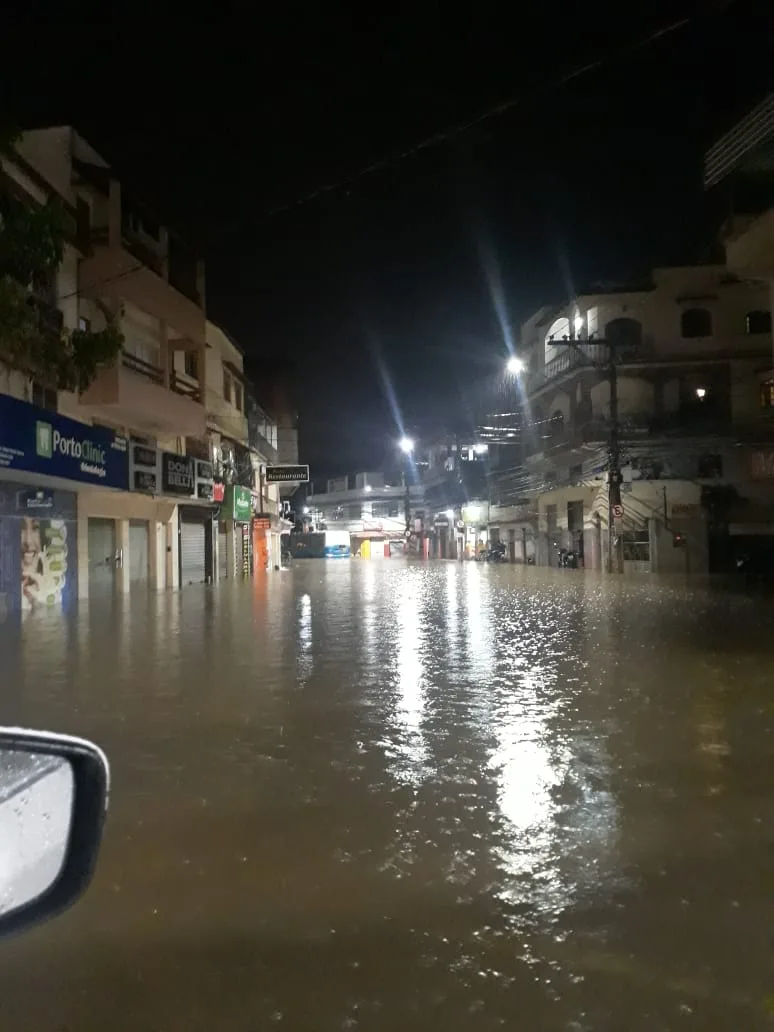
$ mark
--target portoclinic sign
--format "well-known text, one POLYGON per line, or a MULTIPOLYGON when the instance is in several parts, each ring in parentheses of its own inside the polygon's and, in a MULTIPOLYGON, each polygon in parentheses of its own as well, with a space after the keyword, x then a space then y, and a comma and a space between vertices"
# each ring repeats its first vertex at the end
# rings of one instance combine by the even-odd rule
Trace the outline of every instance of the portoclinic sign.
POLYGON ((69 480, 125 490, 128 486, 128 452, 126 438, 107 428, 87 425, 7 396, 0 396, 0 468, 31 472, 69 480))

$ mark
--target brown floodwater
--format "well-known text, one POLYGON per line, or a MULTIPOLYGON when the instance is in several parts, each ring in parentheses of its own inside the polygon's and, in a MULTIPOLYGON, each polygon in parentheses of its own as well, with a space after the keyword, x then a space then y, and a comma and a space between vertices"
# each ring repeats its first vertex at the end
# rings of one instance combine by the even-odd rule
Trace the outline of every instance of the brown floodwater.
POLYGON ((72 911, 24 936, 0 943, 0 1030, 6 1032, 177 1032, 181 1030, 482 1030, 656 1032, 663 1030, 755 1030, 774 1026, 774 604, 676 581, 604 579, 584 573, 462 564, 309 560, 264 578, 92 607, 73 620, 45 614, 0 626, 0 720, 91 736, 104 747, 112 763, 114 792, 96 881, 72 911))

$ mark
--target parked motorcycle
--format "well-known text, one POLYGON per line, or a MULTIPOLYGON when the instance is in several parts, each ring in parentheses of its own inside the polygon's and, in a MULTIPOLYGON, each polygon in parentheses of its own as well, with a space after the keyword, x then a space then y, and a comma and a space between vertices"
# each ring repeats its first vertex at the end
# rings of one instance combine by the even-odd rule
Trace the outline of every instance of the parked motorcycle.
POLYGON ((506 562, 506 547, 502 542, 498 542, 487 549, 481 551, 477 557, 478 561, 489 562, 506 562))

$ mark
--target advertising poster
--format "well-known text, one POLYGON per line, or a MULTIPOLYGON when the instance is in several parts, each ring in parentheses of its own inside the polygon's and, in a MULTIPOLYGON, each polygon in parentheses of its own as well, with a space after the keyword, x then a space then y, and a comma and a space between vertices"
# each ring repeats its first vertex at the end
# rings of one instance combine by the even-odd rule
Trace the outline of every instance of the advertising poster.
POLYGON ((67 492, 33 488, 15 483, 0 483, 0 610, 27 613, 44 608, 66 609, 77 597, 77 549, 76 496, 67 492))

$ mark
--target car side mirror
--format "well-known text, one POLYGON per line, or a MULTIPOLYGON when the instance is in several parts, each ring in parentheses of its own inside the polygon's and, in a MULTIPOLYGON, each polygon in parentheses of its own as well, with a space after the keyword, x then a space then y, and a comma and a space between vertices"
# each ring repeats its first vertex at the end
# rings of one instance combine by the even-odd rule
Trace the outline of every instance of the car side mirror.
POLYGON ((21 729, 0 729, 0 937, 18 933, 67 909, 83 894, 94 874, 108 800, 109 769, 106 757, 96 745, 83 739, 21 729))

